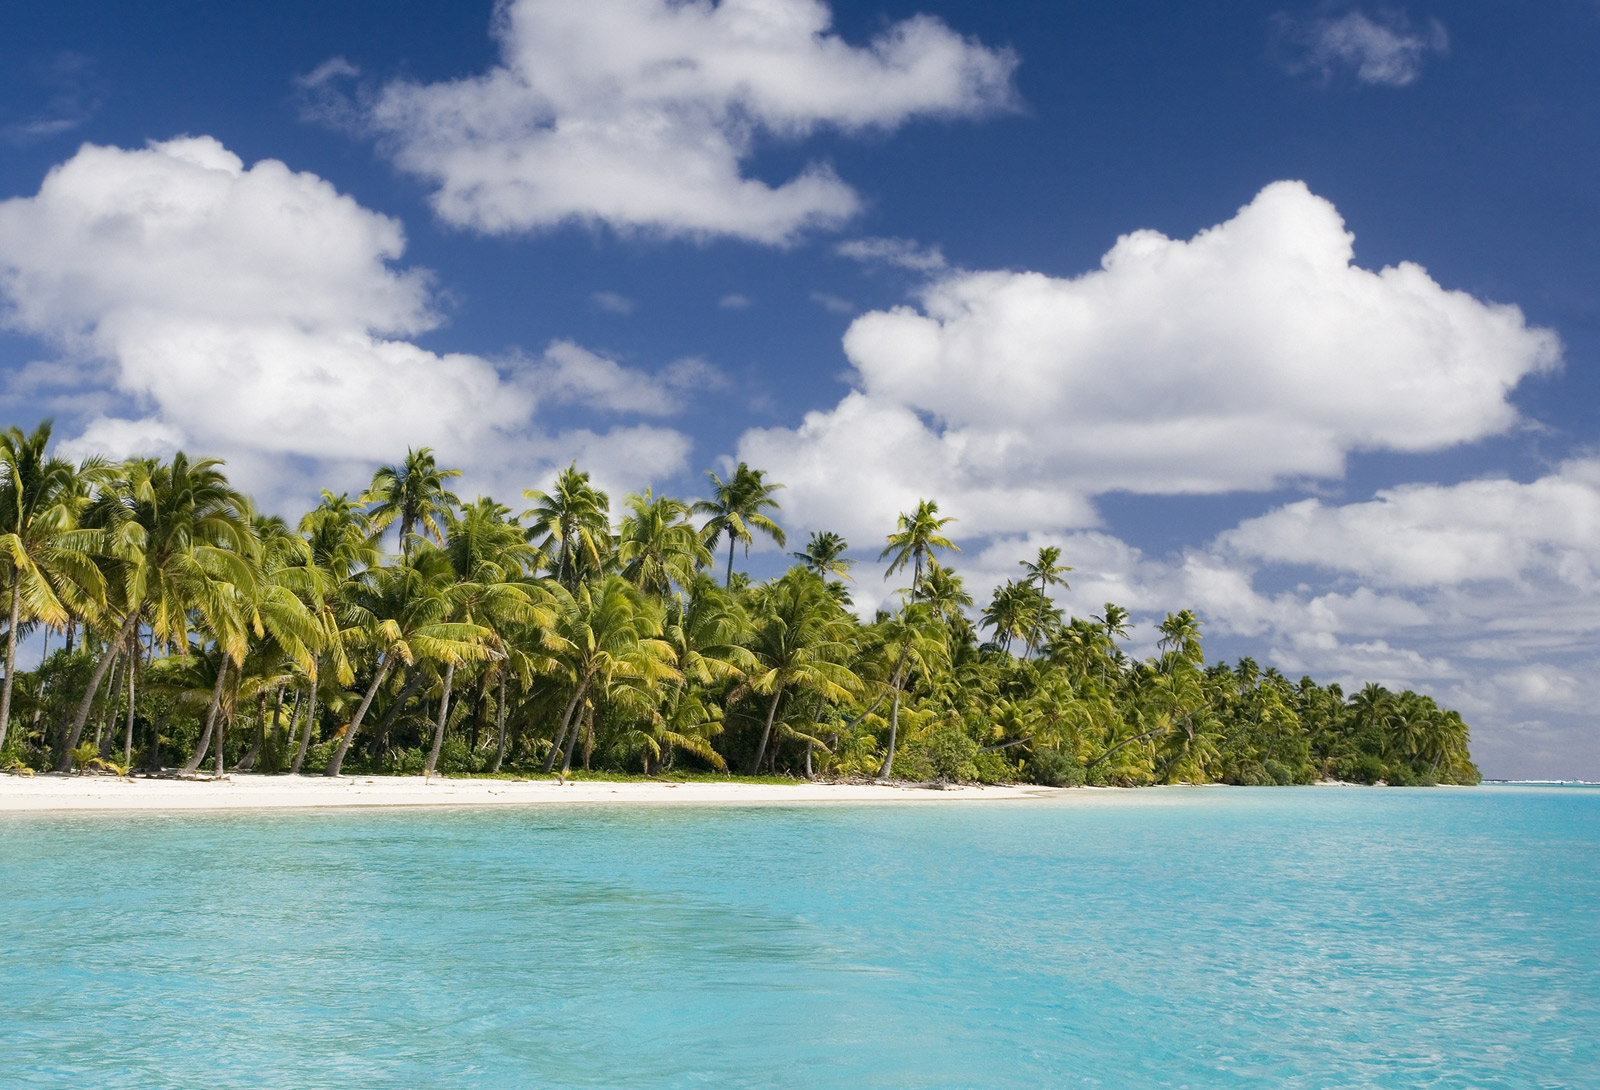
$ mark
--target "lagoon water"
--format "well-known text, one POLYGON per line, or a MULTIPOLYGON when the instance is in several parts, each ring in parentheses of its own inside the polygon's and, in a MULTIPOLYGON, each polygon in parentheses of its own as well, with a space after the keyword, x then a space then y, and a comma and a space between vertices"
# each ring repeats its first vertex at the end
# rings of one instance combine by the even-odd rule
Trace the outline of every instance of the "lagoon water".
POLYGON ((20 816, 0 818, 0 1085, 24 1087, 436 1088, 619 1087, 1596 1088, 1600 1076, 1600 789, 1494 787, 1475 789, 1174 789, 1076 794, 1065 801, 925 805, 20 816))

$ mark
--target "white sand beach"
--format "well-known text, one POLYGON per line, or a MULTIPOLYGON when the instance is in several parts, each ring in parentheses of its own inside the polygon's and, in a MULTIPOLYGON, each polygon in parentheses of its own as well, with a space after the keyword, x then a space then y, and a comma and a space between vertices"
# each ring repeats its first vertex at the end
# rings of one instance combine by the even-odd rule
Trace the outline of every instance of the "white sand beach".
POLYGON ((901 784, 844 784, 796 782, 792 784, 633 782, 588 781, 560 783, 553 777, 527 781, 404 777, 302 777, 241 774, 217 780, 121 779, 110 776, 0 776, 0 812, 184 810, 227 810, 370 807, 559 805, 564 804, 764 804, 854 802, 1016 801, 1057 796, 1061 790, 1030 786, 950 786, 943 788, 901 784))

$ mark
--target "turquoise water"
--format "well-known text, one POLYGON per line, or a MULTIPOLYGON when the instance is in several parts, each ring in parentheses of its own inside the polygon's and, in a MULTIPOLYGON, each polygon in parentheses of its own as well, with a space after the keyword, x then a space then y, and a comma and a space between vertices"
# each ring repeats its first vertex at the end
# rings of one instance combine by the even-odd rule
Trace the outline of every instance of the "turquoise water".
POLYGON ((627 1087, 1594 1088, 1600 1080, 1600 789, 1483 788, 1474 790, 1168 789, 1011 804, 5 817, 0 820, 0 1085, 36 1087, 627 1087))

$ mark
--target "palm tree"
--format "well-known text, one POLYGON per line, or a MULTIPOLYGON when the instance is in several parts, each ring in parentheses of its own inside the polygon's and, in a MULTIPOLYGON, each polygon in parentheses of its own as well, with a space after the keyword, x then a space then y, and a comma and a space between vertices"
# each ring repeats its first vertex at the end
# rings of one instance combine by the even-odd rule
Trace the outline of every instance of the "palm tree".
POLYGON ((964 587, 964 580, 954 570, 934 563, 924 575, 920 600, 928 604, 935 615, 954 628, 970 627, 963 611, 974 605, 974 600, 964 587))
POLYGON ((322 631, 321 649, 304 672, 307 692, 305 723, 289 771, 296 776, 302 769, 317 722, 319 690, 324 679, 324 659, 331 668, 335 683, 348 686, 355 678, 346 649, 353 635, 340 624, 344 603, 362 574, 381 565, 380 531, 369 532, 361 506, 344 494, 336 496, 324 489, 319 506, 303 516, 297 530, 308 546, 304 561, 307 589, 303 594, 322 631))
MULTIPOLYGON (((1062 550, 1056 546, 1040 547, 1036 561, 1018 561, 1027 573, 1023 582, 1034 587, 1042 598, 1048 598, 1050 586, 1058 586, 1064 589, 1071 589, 1063 575, 1075 569, 1070 566, 1058 564, 1062 550)), ((1035 624, 1029 631, 1026 655, 1031 656, 1038 643, 1041 626, 1046 616, 1042 610, 1035 624)))
POLYGON ((993 628, 996 642, 1009 656, 1012 639, 1023 637, 1036 623, 1039 612, 1036 591, 1028 584, 1008 581, 995 589, 991 601, 982 613, 982 626, 993 628))
POLYGON ((915 674, 929 675, 932 671, 933 663, 947 652, 947 630, 926 602, 908 602, 898 613, 879 624, 885 655, 894 662, 889 682, 892 691, 889 736, 885 758, 878 774, 878 778, 887 779, 892 775, 893 762, 898 742, 898 727, 901 698, 910 677, 915 674))
POLYGON ((349 638, 377 652, 374 675, 326 769, 325 776, 339 776, 343 760, 381 686, 397 664, 415 665, 421 659, 450 667, 468 661, 480 661, 490 655, 492 632, 480 624, 452 619, 463 594, 449 560, 438 548, 426 547, 396 565, 369 570, 351 590, 347 609, 351 622, 345 630, 349 638))
POLYGON ((775 582, 756 588, 753 614, 754 633, 750 649, 757 661, 747 678, 728 695, 730 704, 749 693, 768 698, 764 725, 748 772, 755 775, 765 755, 780 701, 786 692, 796 690, 813 692, 829 703, 844 700, 861 685, 859 679, 845 664, 850 657, 854 623, 847 613, 840 607, 818 575, 797 566, 775 582))
POLYGON ((1178 657, 1191 663, 1198 664, 1204 661, 1199 631, 1203 623, 1192 610, 1185 609, 1167 615, 1158 628, 1163 634, 1158 643, 1159 648, 1175 651, 1178 657))
POLYGON ((764 471, 751 469, 742 461, 726 483, 713 472, 706 472, 714 486, 714 499, 697 501, 692 508, 693 513, 711 516, 700 531, 707 547, 714 547, 719 537, 727 536, 729 550, 725 585, 732 585, 735 542, 745 543, 746 555, 753 540, 752 530, 759 530, 781 547, 786 543, 785 533, 779 525, 763 512, 768 509, 779 510, 781 505, 773 498, 773 493, 786 486, 764 481, 764 471))
POLYGON ((1100 624, 1106 635, 1107 639, 1113 643, 1118 639, 1127 639, 1131 629, 1131 615, 1129 611, 1111 602, 1106 602, 1103 615, 1092 615, 1091 619, 1100 624))
POLYGON ((932 559, 934 549, 948 549, 959 552, 960 548, 941 533, 946 525, 957 520, 953 517, 939 517, 937 502, 923 499, 913 512, 901 514, 898 518, 898 530, 887 537, 887 545, 878 559, 893 557, 886 571, 885 579, 910 564, 914 570, 911 594, 913 599, 920 596, 924 568, 932 559))
MULTIPOLYGON (((447 514, 448 536, 443 552, 453 573, 452 610, 453 619, 483 627, 488 633, 486 658, 499 664, 507 658, 505 632, 514 625, 553 625, 557 619, 548 591, 524 578, 528 569, 538 563, 538 550, 527 543, 521 529, 507 518, 509 509, 482 497, 457 516, 447 514)), ((436 726, 424 774, 430 777, 436 767, 447 722, 456 667, 461 660, 459 656, 447 659, 436 726)))
POLYGON ((153 640, 165 646, 188 647, 190 634, 197 624, 213 638, 237 666, 247 650, 249 616, 246 601, 253 594, 257 572, 252 560, 254 543, 248 499, 229 485, 217 459, 191 460, 179 451, 168 465, 153 459, 132 459, 115 472, 84 516, 85 523, 104 530, 103 547, 110 571, 110 602, 107 619, 117 625, 92 675, 56 764, 59 771, 67 770, 100 684, 115 657, 124 651, 141 621, 151 627, 153 640))
POLYGON ((459 469, 439 469, 431 447, 425 447, 408 449, 406 458, 398 465, 382 466, 376 471, 360 503, 374 505, 367 516, 371 528, 381 532, 398 519, 401 554, 409 557, 414 532, 419 524, 434 542, 443 541, 439 517, 460 503, 458 498, 444 486, 446 481, 462 474, 459 469))
POLYGON ((804 552, 791 552, 791 557, 800 561, 808 569, 825 578, 829 575, 837 575, 844 579, 851 579, 849 572, 855 561, 842 555, 849 546, 844 538, 838 534, 830 531, 813 532, 804 552))
POLYGON ((88 553, 100 536, 95 531, 75 529, 79 491, 73 464, 47 455, 52 423, 45 421, 30 436, 13 426, 0 435, 0 574, 9 588, 3 686, 0 690, 0 752, 5 748, 15 679, 16 645, 22 622, 35 619, 49 626, 65 627, 72 612, 84 614, 104 600, 104 579, 88 553))
POLYGON ((540 547, 548 559, 554 549, 556 579, 570 591, 575 587, 585 569, 592 574, 602 569, 602 557, 610 551, 610 518, 609 497, 591 483, 589 473, 577 471, 575 462, 558 474, 552 491, 525 490, 522 495, 536 504, 520 517, 533 519, 528 532, 530 536, 546 535, 540 547))
POLYGON ((625 502, 630 512, 621 521, 618 550, 623 576, 649 594, 664 598, 672 593, 672 585, 687 589, 694 581, 697 569, 711 563, 711 554, 689 520, 690 508, 683 501, 669 497, 657 497, 647 488, 645 493, 630 495, 625 502))
POLYGON ((570 770, 573 752, 581 728, 580 719, 585 699, 596 689, 603 695, 614 682, 636 680, 648 683, 678 680, 681 676, 673 665, 673 648, 662 638, 662 606, 619 575, 611 575, 593 584, 581 584, 574 594, 566 597, 555 631, 564 645, 554 653, 572 690, 544 766, 546 773, 554 769, 557 756, 562 756, 562 774, 570 770))

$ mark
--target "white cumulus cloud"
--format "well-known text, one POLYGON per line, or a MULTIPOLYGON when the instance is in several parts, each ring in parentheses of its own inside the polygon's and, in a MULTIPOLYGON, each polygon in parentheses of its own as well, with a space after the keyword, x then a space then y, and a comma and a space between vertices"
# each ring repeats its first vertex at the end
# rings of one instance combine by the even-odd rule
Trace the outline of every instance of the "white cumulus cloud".
POLYGON ((520 232, 575 221, 682 236, 730 236, 779 245, 810 228, 838 225, 858 211, 859 197, 823 163, 775 186, 746 173, 747 161, 762 140, 794 140, 824 126, 847 132, 894 128, 915 117, 974 117, 1011 105, 1013 56, 965 39, 931 16, 917 16, 888 26, 868 44, 856 47, 830 31, 831 11, 821 0, 505 0, 496 9, 493 27, 502 61, 484 74, 445 83, 390 83, 368 104, 367 119, 401 168, 435 184, 434 206, 444 221, 486 233, 520 232))
MULTIPOLYGON (((8 328, 58 345, 69 361, 103 361, 126 411, 91 420, 80 445, 96 444, 109 455, 179 447, 227 455, 249 486, 270 491, 299 488, 311 462, 348 467, 397 458, 408 445, 433 445, 442 457, 481 470, 540 474, 571 445, 535 426, 540 402, 581 404, 610 411, 662 413, 674 406, 675 395, 660 381, 558 342, 540 360, 497 363, 469 354, 428 352, 409 339, 440 324, 427 273, 395 267, 405 241, 398 222, 364 208, 322 179, 268 159, 250 166, 210 137, 195 136, 135 150, 88 146, 49 173, 35 196, 0 201, 0 319, 8 328)), ((689 441, 674 430, 647 427, 617 430, 618 446, 637 443, 666 474, 682 466, 689 441)))
POLYGON ((1221 544, 1236 554, 1268 562, 1308 565, 1359 575, 1365 582, 1394 587, 1448 587, 1479 581, 1545 581, 1588 595, 1600 595, 1600 462, 1583 458, 1566 464, 1557 472, 1526 484, 1504 479, 1479 480, 1450 485, 1410 484, 1384 490, 1369 502, 1335 506, 1310 498, 1247 521, 1221 537, 1221 544))
POLYGON ((1121 237, 1095 270, 1069 280, 1026 271, 954 272, 925 288, 919 304, 857 317, 843 340, 856 386, 835 408, 809 413, 798 427, 749 430, 741 439, 738 455, 789 484, 786 505, 800 522, 862 535, 881 532, 864 513, 903 510, 925 495, 987 533, 1015 533, 1093 524, 1092 496, 1111 491, 1169 494, 1265 489, 1296 480, 1339 477, 1351 450, 1428 451, 1504 433, 1520 419, 1507 396, 1524 377, 1557 367, 1562 349, 1554 333, 1527 325, 1520 310, 1442 288, 1416 263, 1369 271, 1354 262, 1353 238, 1334 207, 1297 181, 1271 184, 1231 220, 1182 241, 1145 229, 1121 237))

